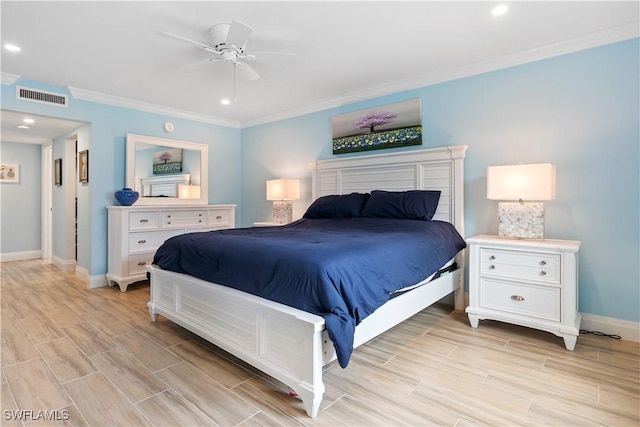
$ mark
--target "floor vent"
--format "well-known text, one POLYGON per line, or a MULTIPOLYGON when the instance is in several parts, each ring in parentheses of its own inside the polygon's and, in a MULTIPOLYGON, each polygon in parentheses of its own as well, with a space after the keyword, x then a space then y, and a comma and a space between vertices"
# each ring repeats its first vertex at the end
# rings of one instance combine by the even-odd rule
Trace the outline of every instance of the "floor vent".
POLYGON ((19 86, 17 86, 16 91, 17 99, 22 100, 59 106, 68 107, 68 97, 67 95, 28 88, 19 86))

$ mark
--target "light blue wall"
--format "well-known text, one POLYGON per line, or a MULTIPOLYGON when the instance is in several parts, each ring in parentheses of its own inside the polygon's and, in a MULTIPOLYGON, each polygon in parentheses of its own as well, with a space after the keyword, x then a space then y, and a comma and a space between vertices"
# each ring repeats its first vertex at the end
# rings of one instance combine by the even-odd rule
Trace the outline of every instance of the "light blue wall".
POLYGON ((550 238, 581 240, 579 275, 579 303, 581 312, 638 322, 640 318, 640 275, 639 271, 640 205, 639 39, 623 42, 409 91, 286 120, 242 129, 242 162, 243 168, 242 225, 270 219, 271 205, 265 199, 265 180, 280 177, 303 179, 303 199, 294 206, 294 214, 300 216, 311 201, 308 161, 331 158, 331 115, 414 98, 422 98, 423 147, 409 147, 404 150, 463 144, 469 145, 465 166, 465 237, 481 234, 497 234, 497 202, 486 200, 486 168, 492 165, 550 162, 557 166, 557 199, 546 203, 546 235, 550 238))
POLYGON ((40 145, 14 143, 3 140, 0 144, 0 162, 19 164, 19 183, 0 183, 0 253, 5 254, 41 250, 41 184, 42 180, 41 167, 42 149, 40 145))
MULTIPOLYGON (((408 147, 403 150, 462 144, 469 145, 465 167, 465 190, 466 237, 482 233, 497 234, 497 202, 486 200, 486 166, 517 163, 553 162, 557 167, 557 199, 546 203, 547 237, 581 240, 580 265, 580 311, 587 313, 640 322, 640 177, 639 39, 636 39, 406 92, 241 130, 72 99, 68 109, 15 100, 14 86, 2 86, 2 109, 12 110, 87 122, 90 126, 90 178, 87 210, 90 253, 87 269, 92 276, 106 273, 106 206, 114 204, 113 192, 125 185, 125 133, 132 133, 209 143, 209 199, 211 203, 236 203, 240 207, 236 219, 239 225, 248 226, 253 222, 269 220, 271 205, 265 198, 265 180, 278 177, 297 177, 303 179, 302 199, 294 205, 294 214, 300 216, 311 201, 309 161, 331 158, 331 115, 421 97, 424 134, 422 147, 408 147), (177 130, 169 136, 161 130, 165 121, 173 122, 177 130)), ((67 92, 62 88, 20 80, 17 84, 59 92, 67 92)))
MULTIPOLYGON (((78 264, 93 276, 105 274, 107 270, 107 206, 116 204, 113 193, 125 186, 125 137, 127 133, 132 133, 209 144, 209 202, 239 204, 241 191, 241 175, 240 158, 241 151, 240 130, 216 125, 75 99, 71 97, 68 108, 63 108, 16 100, 15 95, 15 85, 1 85, 3 109, 85 122, 90 124, 89 170, 88 201, 84 214, 89 222, 87 239, 90 243, 90 258, 87 265, 78 264), (174 123, 175 131, 169 135, 161 129, 166 121, 174 123)), ((20 79, 15 84, 60 93, 68 93, 67 89, 48 85, 42 83, 20 79)))

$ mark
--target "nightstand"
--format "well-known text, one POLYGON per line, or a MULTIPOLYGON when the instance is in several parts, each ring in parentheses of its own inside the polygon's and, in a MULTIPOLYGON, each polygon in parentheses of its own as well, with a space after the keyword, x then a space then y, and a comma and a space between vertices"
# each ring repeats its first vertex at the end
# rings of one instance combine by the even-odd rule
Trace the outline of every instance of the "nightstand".
POLYGON ((518 240, 494 236, 482 235, 468 239, 469 253, 469 305, 466 309, 472 328, 478 328, 479 320, 488 319, 497 320, 550 332, 563 338, 567 350, 574 350, 579 332, 581 316, 578 310, 578 297, 577 276, 579 241, 555 240, 551 239, 537 240, 518 240))

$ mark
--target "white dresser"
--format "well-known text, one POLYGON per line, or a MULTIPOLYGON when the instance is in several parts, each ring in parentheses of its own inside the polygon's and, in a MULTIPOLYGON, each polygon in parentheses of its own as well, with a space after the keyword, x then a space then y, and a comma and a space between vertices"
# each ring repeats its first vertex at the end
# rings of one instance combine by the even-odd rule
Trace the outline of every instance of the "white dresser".
POLYGON ((573 241, 546 239, 540 241, 532 240, 519 240, 483 235, 466 240, 469 246, 469 305, 466 309, 472 327, 477 328, 481 319, 493 319, 547 331, 563 338, 567 349, 574 350, 579 332, 581 316, 578 310, 577 257, 580 245, 580 241, 573 241))
POLYGON ((207 231, 231 228, 235 228, 235 205, 192 205, 188 206, 108 206, 108 265, 107 280, 110 286, 118 284, 122 292, 126 291, 129 284, 146 279, 147 266, 151 264, 156 250, 164 241, 171 237, 191 232, 207 231))

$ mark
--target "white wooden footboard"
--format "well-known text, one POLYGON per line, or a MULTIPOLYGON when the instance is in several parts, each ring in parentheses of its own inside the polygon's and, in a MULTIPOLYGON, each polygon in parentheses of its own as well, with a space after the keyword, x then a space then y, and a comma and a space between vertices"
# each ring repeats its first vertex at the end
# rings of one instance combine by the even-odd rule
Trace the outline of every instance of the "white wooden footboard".
POLYGON ((237 290, 208 282, 187 275, 170 272, 153 266, 149 268, 151 275, 151 297, 148 307, 153 321, 160 314, 191 331, 289 386, 299 395, 309 416, 314 418, 317 414, 325 388, 322 379, 322 333, 324 329, 324 318, 237 290))
MULTIPOLYGON (((151 299, 148 305, 152 320, 156 321, 160 314, 243 360, 251 365, 286 384, 299 395, 309 416, 313 418, 317 415, 324 391, 322 376, 322 366, 336 359, 335 349, 326 332, 323 318, 288 306, 270 301, 235 289, 201 280, 188 275, 163 270, 151 265, 151 299)), ((425 284, 391 300, 367 317, 356 329, 354 340, 354 349, 453 292, 462 292, 462 270, 458 269, 449 274, 425 284)))

